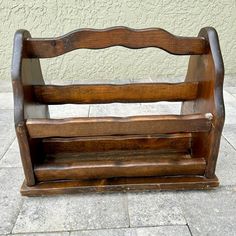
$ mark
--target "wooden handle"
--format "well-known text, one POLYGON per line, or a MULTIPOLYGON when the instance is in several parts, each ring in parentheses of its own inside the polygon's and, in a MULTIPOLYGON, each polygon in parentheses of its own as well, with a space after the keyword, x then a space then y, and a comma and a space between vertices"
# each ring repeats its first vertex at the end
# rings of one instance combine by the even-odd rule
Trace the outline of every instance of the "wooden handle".
POLYGON ((134 49, 150 47, 155 47, 160 48, 172 54, 181 55, 203 54, 209 51, 208 45, 204 38, 200 37, 182 37, 176 36, 162 29, 157 28, 143 29, 133 29, 125 27, 114 27, 101 30, 91 29, 83 29, 77 30, 60 37, 44 39, 30 38, 24 41, 24 45, 26 52, 26 57, 35 58, 46 58, 55 57, 76 49, 86 48, 87 49, 100 49, 115 46, 122 46, 134 49))

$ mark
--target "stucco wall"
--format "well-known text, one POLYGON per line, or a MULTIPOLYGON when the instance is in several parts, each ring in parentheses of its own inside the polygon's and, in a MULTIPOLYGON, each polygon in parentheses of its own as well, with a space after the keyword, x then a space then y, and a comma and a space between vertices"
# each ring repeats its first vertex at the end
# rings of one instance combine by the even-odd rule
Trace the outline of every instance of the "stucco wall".
MULTIPOLYGON (((226 74, 236 74, 236 0, 180 0, 176 1, 170 0, 125 0, 98 0, 100 1, 82 0, 78 1, 74 0, 43 0, 39 1, 27 0, 0 0, 0 79, 10 79, 10 68, 12 52, 12 44, 14 32, 19 28, 23 28, 29 30, 33 37, 44 37, 59 36, 75 29, 87 27, 92 28, 103 28, 122 25, 134 28, 159 27, 163 28, 176 35, 189 36, 196 36, 202 26, 212 26, 216 28, 219 34, 222 51, 225 64, 226 74)), ((119 47, 115 47, 98 51, 86 50, 78 50, 67 54, 58 58, 42 60, 43 71, 46 80, 81 80, 120 79, 138 80, 142 78, 146 79, 150 78, 171 77, 180 76, 184 75, 186 70, 188 56, 177 57, 153 48, 138 50, 131 50, 119 47)))

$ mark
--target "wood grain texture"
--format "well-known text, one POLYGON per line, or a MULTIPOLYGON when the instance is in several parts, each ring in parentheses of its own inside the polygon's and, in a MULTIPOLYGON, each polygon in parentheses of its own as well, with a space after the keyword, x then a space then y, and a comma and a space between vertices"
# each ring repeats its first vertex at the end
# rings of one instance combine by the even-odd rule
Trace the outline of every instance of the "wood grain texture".
POLYGON ((182 114, 190 114, 194 112, 198 112, 202 113, 209 112, 213 113, 212 128, 210 133, 205 133, 193 134, 193 140, 192 144, 193 156, 196 157, 205 156, 207 161, 206 176, 210 178, 215 175, 215 168, 219 150, 221 135, 224 123, 225 115, 223 96, 224 67, 217 33, 215 29, 210 27, 201 29, 199 36, 204 37, 208 42, 210 46, 210 50, 208 54, 199 56, 191 56, 190 59, 186 78, 186 82, 200 81, 199 82, 198 98, 194 101, 187 101, 183 103, 182 110, 182 114))
POLYGON ((150 191, 151 190, 204 190, 213 189, 219 186, 218 180, 216 176, 210 179, 206 178, 203 176, 175 176, 173 177, 167 176, 165 177, 150 177, 124 178, 99 179, 68 181, 61 181, 43 182, 39 183, 34 186, 30 187, 23 183, 21 190, 21 194, 24 196, 41 196, 45 195, 66 194, 80 193, 99 192, 121 192, 140 191, 142 192, 146 190, 150 191))
POLYGON ((49 157, 42 163, 35 165, 34 169, 35 175, 38 181, 65 180, 88 179, 110 178, 119 177, 130 177, 153 176, 162 176, 185 175, 203 175, 205 171, 206 163, 204 158, 191 158, 190 154, 180 153, 166 153, 162 154, 154 151, 141 151, 133 150, 131 151, 120 151, 100 153, 88 153, 84 155, 77 153, 73 154, 55 155, 49 157))
POLYGON ((12 65, 11 71, 13 91, 14 103, 14 118, 15 128, 16 132, 21 153, 21 157, 27 184, 31 187, 35 182, 34 175, 32 167, 33 165, 33 159, 35 159, 31 156, 38 152, 31 143, 28 134, 25 124, 25 120, 30 117, 33 118, 49 118, 48 106, 40 104, 34 101, 34 97, 32 87, 33 84, 43 85, 44 83, 40 66, 40 63, 38 59, 27 59, 23 58, 24 50, 23 42, 27 38, 31 37, 29 32, 25 30, 20 30, 15 33, 14 40, 13 52, 12 65))
POLYGON ((32 39, 28 31, 20 30, 15 34, 12 67, 12 80, 14 96, 14 112, 15 124, 25 176, 25 182, 21 190, 22 194, 30 196, 48 194, 96 191, 116 191, 162 189, 207 189, 218 186, 219 182, 215 175, 215 170, 224 118, 223 84, 224 68, 217 34, 215 29, 209 27, 201 29, 198 37, 191 38, 175 36, 161 29, 154 28, 150 29, 136 30, 123 27, 116 27, 103 30, 83 29, 72 32, 62 37, 47 39, 32 39), (79 48, 98 49, 112 46, 121 46, 132 48, 158 47, 170 53, 180 55, 191 55, 185 82, 177 84, 167 84, 99 85, 45 86, 38 58, 54 57, 79 48), (153 102, 155 101, 183 101, 180 115, 139 116, 133 117, 101 117, 58 119, 50 119, 47 104, 82 103, 135 102, 153 102))
POLYGON ((191 133, 183 133, 181 134, 175 134, 141 135, 110 136, 85 137, 65 138, 46 138, 42 140, 43 152, 48 154, 71 153, 76 152, 80 153, 89 152, 101 152, 118 150, 148 150, 171 151, 175 151, 191 150, 191 133))
POLYGON ((142 116, 126 117, 122 118, 118 117, 107 117, 85 118, 52 119, 29 119, 25 122, 29 133, 32 138, 59 137, 68 137, 91 136, 107 135, 146 134, 163 134, 183 132, 208 132, 211 128, 211 121, 212 117, 205 114, 196 114, 192 115, 172 115, 142 116))
POLYGON ((33 161, 31 155, 31 149, 29 140, 27 130, 25 126, 25 123, 21 122, 23 123, 19 123, 16 128, 16 134, 19 146, 23 168, 25 176, 25 179, 28 186, 33 186, 35 183, 35 179, 33 167, 33 161))
POLYGON ((171 101, 181 101, 194 100, 197 96, 198 86, 198 82, 188 83, 178 83, 174 84, 168 83, 139 83, 135 84, 113 85, 71 85, 67 86, 49 85, 46 86, 42 85, 38 85, 34 86, 34 93, 36 98, 38 102, 46 104, 64 104, 68 103, 81 104, 93 104, 102 103, 123 102, 127 103, 142 102, 171 101))
POLYGON ((31 58, 46 58, 55 57, 76 49, 86 48, 87 49, 100 49, 115 46, 123 46, 128 48, 139 49, 137 48, 155 47, 160 48, 170 53, 179 55, 203 54, 208 52, 209 48, 203 37, 181 37, 173 35, 166 31, 158 28, 142 29, 133 29, 125 27, 115 27, 101 30, 91 29, 80 29, 72 32, 60 37, 45 39, 30 38, 24 41, 24 45, 26 49, 26 53, 25 56, 31 58))

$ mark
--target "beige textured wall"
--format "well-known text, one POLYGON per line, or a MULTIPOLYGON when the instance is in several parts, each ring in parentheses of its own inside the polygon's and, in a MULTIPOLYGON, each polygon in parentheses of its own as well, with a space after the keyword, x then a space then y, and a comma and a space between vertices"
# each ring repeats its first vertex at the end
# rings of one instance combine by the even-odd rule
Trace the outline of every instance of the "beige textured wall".
MULTIPOLYGON (((222 51, 225 64, 226 74, 236 74, 236 0, 158 0, 160 1, 152 0, 101 0, 97 1, 85 0, 43 0, 39 1, 31 0, 0 0, 0 79, 10 79, 10 68, 12 52, 12 42, 14 33, 17 29, 22 28, 29 30, 33 37, 48 37, 61 35, 78 28, 90 27, 91 28, 103 28, 122 25, 135 28, 158 27, 163 28, 176 35, 191 36, 196 36, 201 27, 208 26, 212 26, 216 28, 219 34, 222 51)), ((98 51, 86 50, 77 50, 60 57, 52 59, 46 59, 42 60, 42 65, 44 72, 45 79, 48 81, 61 79, 66 80, 88 80, 99 81, 100 79, 135 80, 143 79, 180 76, 184 75, 186 70, 188 57, 178 57, 170 55, 157 49, 142 49, 137 51, 119 47, 115 47, 98 51)))

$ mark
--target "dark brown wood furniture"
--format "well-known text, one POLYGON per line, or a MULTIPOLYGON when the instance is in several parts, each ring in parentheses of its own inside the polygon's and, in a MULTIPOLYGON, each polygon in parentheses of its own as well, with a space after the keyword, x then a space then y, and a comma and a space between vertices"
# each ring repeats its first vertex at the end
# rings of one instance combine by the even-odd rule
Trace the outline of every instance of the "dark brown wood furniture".
POLYGON ((25 180, 21 189, 22 195, 32 196, 52 194, 97 191, 158 190, 207 189, 215 187, 220 183, 215 175, 215 170, 224 120, 223 86, 224 68, 217 33, 213 28, 203 28, 197 37, 178 37, 158 28, 139 30, 130 29, 125 27, 116 27, 102 30, 85 29, 78 30, 61 37, 45 39, 32 38, 29 32, 25 30, 20 30, 15 33, 12 69, 12 79, 14 94, 14 107, 15 125, 25 176, 25 180), (172 54, 179 55, 191 55, 185 82, 181 83, 142 83, 118 85, 105 84, 97 85, 71 85, 67 86, 45 85, 41 71, 39 58, 49 58, 58 56, 73 50, 82 48, 91 49, 100 49, 118 45, 134 49, 150 47, 160 48, 172 54), (123 117, 71 118, 67 119, 49 119, 48 104, 80 104, 153 102, 159 101, 182 101, 181 115, 162 115, 123 117))

